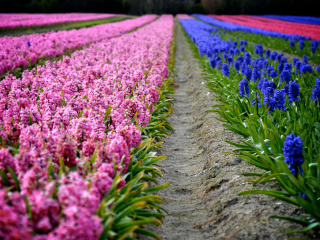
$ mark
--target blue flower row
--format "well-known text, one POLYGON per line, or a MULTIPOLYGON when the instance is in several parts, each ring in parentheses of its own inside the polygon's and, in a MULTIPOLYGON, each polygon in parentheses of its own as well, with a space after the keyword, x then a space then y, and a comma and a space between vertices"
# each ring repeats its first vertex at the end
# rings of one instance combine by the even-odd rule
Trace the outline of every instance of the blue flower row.
POLYGON ((261 15, 261 17, 264 17, 274 19, 299 23, 311 24, 320 25, 320 18, 316 17, 308 16, 299 16, 281 15, 261 15))
MULTIPOLYGON (((300 101, 300 87, 296 80, 292 80, 294 72, 298 76, 313 72, 312 66, 308 64, 308 56, 304 56, 301 62, 298 58, 294 58, 291 64, 288 60, 282 53, 272 52, 268 49, 264 52, 263 46, 259 44, 255 47, 254 56, 245 50, 247 43, 246 41, 240 41, 239 47, 237 41, 232 42, 230 38, 227 42, 219 37, 219 30, 213 28, 207 29, 204 23, 194 20, 179 20, 188 35, 198 47, 199 53, 202 56, 206 55, 209 59, 209 63, 211 67, 220 70, 223 75, 230 77, 230 68, 234 68, 237 73, 242 75, 243 79, 238 83, 239 89, 239 95, 242 97, 250 97, 250 85, 257 90, 251 90, 256 93, 251 98, 251 104, 260 108, 263 103, 267 107, 269 112, 273 112, 277 108, 280 110, 286 110, 286 96, 287 94, 289 104, 296 101, 300 101), (215 32, 215 35, 209 34, 215 32), (263 101, 260 100, 263 96, 263 101), (249 84, 251 80, 253 83, 249 84)), ((292 135, 288 135, 285 144, 284 152, 285 162, 295 177, 298 171, 302 173, 301 163, 303 163, 302 156, 302 143, 299 137, 292 135)), ((320 81, 317 77, 316 84, 312 92, 312 99, 316 101, 320 101, 320 81)))

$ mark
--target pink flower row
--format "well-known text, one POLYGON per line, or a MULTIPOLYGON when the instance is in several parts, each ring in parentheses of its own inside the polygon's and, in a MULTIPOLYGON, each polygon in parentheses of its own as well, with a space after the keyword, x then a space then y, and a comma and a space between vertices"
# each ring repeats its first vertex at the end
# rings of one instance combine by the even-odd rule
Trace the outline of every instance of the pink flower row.
POLYGON ((152 21, 156 18, 156 15, 146 15, 135 19, 126 20, 119 22, 99 25, 88 28, 84 28, 77 30, 76 29, 72 30, 26 35, 18 37, 7 37, 0 38, 0 76, 8 71, 12 71, 19 67, 26 68, 30 63, 33 64, 40 59, 57 57, 65 53, 73 51, 79 47, 84 46, 91 43, 118 36, 152 21))
POLYGON ((268 18, 256 16, 242 15, 208 15, 211 17, 224 21, 245 26, 259 28, 265 30, 294 35, 298 35, 308 37, 312 37, 310 38, 316 40, 320 39, 320 26, 318 25, 307 24, 301 23, 297 23, 279 20, 268 18))
POLYGON ((180 20, 181 19, 194 19, 192 17, 187 14, 178 14, 177 13, 176 18, 180 20))
MULTIPOLYGON (((0 124, 1 128, 0 147, 0 168, 14 188, 9 191, 6 183, 0 180, 0 239, 31 239, 36 240, 81 239, 89 240, 98 238, 103 228, 100 217, 94 215, 102 198, 110 188, 115 172, 121 171, 126 172, 130 158, 129 151, 140 144, 141 136, 140 128, 148 125, 154 104, 159 98, 158 90, 168 73, 167 65, 169 57, 174 24, 172 15, 164 15, 154 22, 130 34, 93 44, 89 47, 75 52, 69 57, 65 57, 57 62, 49 62, 31 71, 24 71, 22 78, 16 78, 10 75, 0 82, 0 124), (76 169, 59 179, 58 174, 62 161, 67 169, 76 169), (17 188, 7 166, 15 172, 20 182, 21 193, 17 188), (25 197, 29 200, 32 218, 27 217, 25 197), (19 152, 15 154, 14 148, 18 148, 19 152)), ((119 187, 125 185, 123 180, 119 187)))
POLYGON ((118 16, 123 16, 119 14, 110 14, 88 13, 65 13, 43 14, 28 14, 24 13, 22 14, 0 14, 0 29, 10 28, 27 27, 38 26, 42 26, 54 24, 60 24, 69 22, 88 21, 92 20, 108 18, 118 16))

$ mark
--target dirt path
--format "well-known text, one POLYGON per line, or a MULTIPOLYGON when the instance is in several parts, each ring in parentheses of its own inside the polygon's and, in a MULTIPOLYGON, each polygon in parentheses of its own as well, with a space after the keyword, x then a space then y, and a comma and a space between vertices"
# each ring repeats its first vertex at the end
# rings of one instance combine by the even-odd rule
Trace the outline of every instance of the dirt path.
MULTIPOLYGON (((164 176, 160 179, 160 183, 169 183, 170 187, 160 192, 164 202, 163 207, 169 211, 170 215, 165 218, 163 226, 151 229, 164 239, 188 239, 192 240, 211 239, 288 239, 282 235, 287 231, 300 228, 300 226, 284 221, 267 218, 272 215, 283 215, 295 217, 301 210, 273 198, 261 195, 237 196, 241 191, 252 189, 252 185, 245 181, 246 177, 242 176, 241 173, 252 171, 252 166, 238 159, 233 155, 226 153, 234 150, 232 146, 226 143, 225 140, 239 141, 239 136, 224 129, 222 122, 217 120, 218 116, 213 113, 204 112, 217 102, 212 101, 213 96, 204 85, 198 61, 194 58, 180 27, 177 27, 177 46, 175 64, 177 76, 175 82, 181 86, 176 89, 174 108, 170 121, 175 130, 169 138, 164 141, 164 149, 161 154, 169 155, 167 159, 160 164, 163 170, 164 176)), ((271 184, 259 186, 261 188, 278 189, 271 184)))

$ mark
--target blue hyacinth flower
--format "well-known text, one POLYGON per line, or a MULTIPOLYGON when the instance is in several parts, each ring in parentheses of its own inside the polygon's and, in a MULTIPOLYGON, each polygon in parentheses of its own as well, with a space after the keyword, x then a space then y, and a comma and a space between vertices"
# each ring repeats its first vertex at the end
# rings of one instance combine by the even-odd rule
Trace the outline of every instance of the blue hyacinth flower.
POLYGON ((302 175, 303 170, 301 167, 304 161, 303 160, 303 156, 302 152, 303 148, 303 143, 300 137, 300 136, 295 137, 294 133, 292 133, 287 136, 285 141, 284 144, 283 153, 285 158, 284 161, 288 166, 289 169, 295 177, 299 171, 302 175))
POLYGON ((271 77, 274 78, 278 76, 278 75, 277 71, 273 70, 272 70, 270 74, 271 77))
POLYGON ((269 81, 266 79, 265 79, 262 86, 262 92, 265 98, 265 99, 269 97, 273 97, 273 94, 274 90, 276 87, 273 81, 269 81))
POLYGON ((249 96, 250 91, 248 81, 245 79, 244 79, 240 81, 239 84, 239 95, 242 97, 246 96, 245 95, 249 96))
POLYGON ((216 59, 212 58, 211 58, 209 62, 210 66, 213 68, 215 68, 217 64, 217 63, 216 59))
POLYGON ((275 107, 278 108, 280 110, 284 110, 286 109, 285 104, 285 91, 282 89, 277 89, 274 91, 275 107))
POLYGON ((221 70, 222 74, 229 77, 230 76, 230 72, 229 67, 226 63, 222 63, 221 70))
POLYGON ((302 40, 300 40, 299 43, 299 50, 303 50, 305 46, 305 42, 302 40))
POLYGON ((279 74, 281 74, 281 72, 282 72, 284 68, 284 64, 282 63, 281 62, 278 66, 277 71, 278 69, 279 74))
POLYGON ((300 73, 301 75, 307 73, 307 72, 312 73, 313 69, 312 71, 312 66, 308 64, 302 64, 300 68, 300 73))
POLYGON ((319 78, 316 78, 316 82, 313 89, 312 90, 312 94, 311 99, 312 99, 317 102, 319 103, 320 99, 320 82, 319 78))
POLYGON ((258 83, 258 84, 257 88, 261 90, 263 89, 263 85, 266 80, 267 82, 267 79, 261 78, 258 83))
POLYGON ((295 48, 295 44, 293 40, 291 38, 289 41, 291 49, 294 49, 295 48))
POLYGON ((285 63, 284 66, 283 70, 287 70, 291 72, 292 64, 290 63, 285 63))
POLYGON ((271 60, 275 61, 276 60, 278 55, 276 51, 275 51, 271 53, 270 58, 271 60))
POLYGON ((260 79, 261 75, 260 70, 256 69, 258 68, 253 68, 252 74, 252 78, 253 82, 255 82, 260 79))
POLYGON ((280 75, 280 78, 288 84, 289 84, 289 83, 291 80, 291 72, 288 70, 283 70, 280 75))
POLYGON ((300 74, 300 70, 301 66, 302 63, 299 61, 297 61, 295 65, 296 73, 296 74, 300 74))
POLYGON ((304 64, 308 64, 308 56, 304 55, 303 54, 302 61, 304 64))
POLYGON ((245 55, 245 63, 248 65, 252 64, 251 63, 251 57, 250 53, 246 52, 245 55))
POLYGON ((294 82, 290 82, 290 83, 288 87, 288 92, 287 94, 289 98, 289 101, 292 102, 298 101, 300 100, 299 96, 300 92, 300 88, 299 84, 294 82))
POLYGON ((252 76, 252 72, 251 68, 247 66, 245 70, 245 75, 248 81, 250 81, 252 76))
POLYGON ((234 63, 234 67, 237 73, 239 72, 240 68, 240 63, 237 59, 234 63))
POLYGON ((270 56, 271 52, 268 48, 265 53, 265 57, 268 59, 270 56))

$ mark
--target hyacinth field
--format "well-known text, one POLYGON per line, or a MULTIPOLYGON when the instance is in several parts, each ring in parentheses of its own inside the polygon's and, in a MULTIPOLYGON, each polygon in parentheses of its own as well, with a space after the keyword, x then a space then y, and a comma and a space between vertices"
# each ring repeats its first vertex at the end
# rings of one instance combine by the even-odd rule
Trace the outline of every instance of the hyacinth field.
MULTIPOLYGON (((236 218, 221 217, 224 209, 234 204, 238 208, 260 209, 260 205, 251 205, 248 199, 264 195, 268 205, 280 205, 294 213, 273 209, 268 221, 294 224, 273 234, 271 225, 263 231, 272 239, 319 239, 320 221, 320 19, 313 17, 270 15, 259 16, 239 15, 204 15, 200 14, 156 15, 152 14, 84 28, 31 34, 19 36, 5 36, 0 38, 0 238, 7 240, 20 239, 44 240, 73 239, 174 239, 179 236, 183 239, 227 239, 265 239, 259 231, 250 235, 248 229, 242 228, 236 218), (215 177, 234 164, 227 163, 222 167, 211 161, 204 162, 199 169, 193 164, 180 168, 179 159, 168 167, 165 159, 178 158, 173 152, 192 158, 189 152, 191 148, 181 137, 197 139, 188 131, 182 133, 172 151, 166 151, 170 144, 165 144, 183 128, 187 128, 187 120, 179 123, 180 89, 190 89, 186 78, 196 79, 194 90, 201 87, 206 100, 198 100, 195 116, 191 116, 191 101, 182 111, 193 121, 199 114, 217 114, 215 121, 223 124, 222 134, 231 135, 224 142, 233 151, 226 151, 220 141, 203 159, 226 156, 233 156, 245 165, 221 180, 215 177), (183 201, 185 192, 192 196, 192 190, 169 190, 189 176, 188 168, 193 169, 189 186, 204 174, 211 186, 195 185, 196 197, 204 200, 194 206, 181 204, 177 207, 169 207, 172 201, 183 201), (240 191, 231 189, 228 197, 235 197, 236 201, 211 193, 223 188, 224 184, 238 178, 246 184, 240 191), (205 202, 213 202, 216 207, 222 197, 228 202, 216 211, 207 210, 202 224, 195 214, 205 202), (191 57, 200 64, 202 81, 191 73, 198 71, 184 65, 191 57), (221 235, 219 229, 221 225, 240 230, 234 235, 221 235), (191 230, 181 225, 185 221, 195 223, 191 230), (189 56, 180 55, 186 47, 193 53, 189 56), (177 214, 187 209, 192 211, 180 218, 177 214), (180 76, 179 70, 190 73, 180 76), (166 225, 167 217, 171 222, 166 225)), ((113 17, 113 14, 0 14, 0 28, 6 29, 84 21, 113 17)), ((213 143, 217 137, 205 132, 206 138, 201 144, 213 143)), ((256 221, 262 229, 265 220, 256 221)), ((188 165, 188 159, 182 158, 181 162, 188 165)), ((192 95, 192 91, 188 90, 186 95, 192 95)))
POLYGON ((22 27, 29 27, 49 25, 54 24, 58 24, 70 22, 86 21, 107 18, 108 18, 120 15, 118 14, 100 14, 94 13, 90 14, 86 13, 67 13, 65 14, 1 14, 0 19, 1 23, 0 25, 0 29, 6 29, 13 28, 11 29, 22 27))

